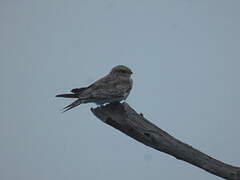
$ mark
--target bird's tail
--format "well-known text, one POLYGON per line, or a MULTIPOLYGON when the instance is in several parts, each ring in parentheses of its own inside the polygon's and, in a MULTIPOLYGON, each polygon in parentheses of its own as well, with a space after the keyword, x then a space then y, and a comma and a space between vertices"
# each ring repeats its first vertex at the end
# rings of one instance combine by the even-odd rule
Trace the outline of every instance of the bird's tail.
POLYGON ((55 96, 57 97, 70 98, 78 98, 78 95, 76 94, 60 94, 55 96))
POLYGON ((67 106, 62 109, 63 111, 64 112, 65 112, 81 104, 82 104, 82 100, 80 99, 78 99, 72 103, 71 104, 67 106))

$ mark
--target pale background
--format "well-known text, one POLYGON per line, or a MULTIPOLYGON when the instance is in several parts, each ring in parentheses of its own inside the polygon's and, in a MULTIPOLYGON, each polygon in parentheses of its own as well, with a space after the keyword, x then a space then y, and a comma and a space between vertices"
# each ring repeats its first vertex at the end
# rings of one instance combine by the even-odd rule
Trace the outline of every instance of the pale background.
POLYGON ((165 0, 161 1, 153 0, 104 0, 72 0, 68 1, 58 0, 0 0, 0 79, 1 83, 0 94, 0 180, 70 180, 81 179, 86 180, 159 179, 172 180, 176 179, 215 180, 221 179, 191 165, 159 152, 143 145, 99 121, 89 110, 94 104, 84 105, 63 114, 58 111, 72 100, 54 98, 55 94, 65 92, 73 88, 88 85, 109 72, 113 66, 120 64, 128 65, 134 72, 134 87, 127 101, 136 111, 143 113, 146 118, 179 139, 208 154, 229 164, 240 166, 240 133, 239 129, 240 125, 240 86, 239 82, 240 54, 240 0, 165 0))

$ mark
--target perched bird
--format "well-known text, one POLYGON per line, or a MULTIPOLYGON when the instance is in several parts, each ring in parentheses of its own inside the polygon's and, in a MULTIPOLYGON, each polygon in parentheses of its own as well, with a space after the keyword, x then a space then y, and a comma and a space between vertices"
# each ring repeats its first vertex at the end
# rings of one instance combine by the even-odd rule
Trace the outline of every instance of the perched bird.
POLYGON ((76 88, 71 90, 72 93, 55 95, 57 96, 55 97, 73 98, 77 98, 77 100, 72 103, 64 108, 63 107, 63 112, 65 112, 81 104, 86 103, 94 103, 98 105, 102 105, 106 103, 119 102, 126 99, 128 96, 132 88, 132 81, 131 76, 132 72, 130 68, 127 67, 122 65, 118 65, 111 70, 109 74, 87 87, 80 88, 76 88))

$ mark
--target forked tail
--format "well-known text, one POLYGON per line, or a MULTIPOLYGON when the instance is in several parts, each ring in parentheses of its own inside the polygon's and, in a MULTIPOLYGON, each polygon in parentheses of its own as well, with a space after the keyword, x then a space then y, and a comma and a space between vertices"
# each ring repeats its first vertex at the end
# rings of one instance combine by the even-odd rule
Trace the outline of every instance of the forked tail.
POLYGON ((82 102, 81 98, 80 100, 77 94, 58 94, 60 95, 56 95, 56 97, 71 98, 78 98, 78 99, 69 105, 65 107, 61 110, 64 110, 61 112, 65 112, 81 104, 82 102))
POLYGON ((63 111, 61 112, 65 112, 81 104, 82 102, 82 100, 80 99, 78 99, 72 103, 71 104, 67 106, 62 109, 63 111))

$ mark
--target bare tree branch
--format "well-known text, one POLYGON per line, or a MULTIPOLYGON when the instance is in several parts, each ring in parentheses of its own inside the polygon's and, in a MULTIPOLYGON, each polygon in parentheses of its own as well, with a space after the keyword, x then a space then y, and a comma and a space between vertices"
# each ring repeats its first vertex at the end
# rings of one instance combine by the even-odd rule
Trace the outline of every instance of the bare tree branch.
POLYGON ((142 114, 139 114, 134 110, 126 103, 116 103, 103 106, 97 108, 91 109, 95 116, 105 123, 119 130, 129 136, 142 143, 155 149, 173 156, 177 159, 185 161, 191 164, 207 171, 217 176, 230 180, 240 180, 240 168, 232 166, 215 159, 184 143, 175 138, 159 128, 144 118, 142 114))

